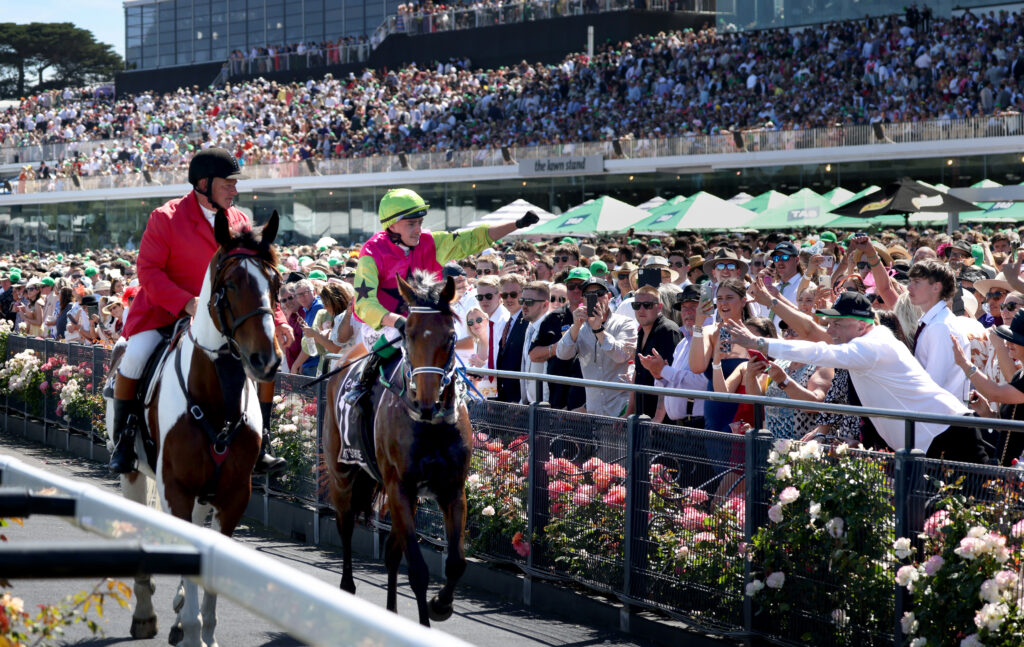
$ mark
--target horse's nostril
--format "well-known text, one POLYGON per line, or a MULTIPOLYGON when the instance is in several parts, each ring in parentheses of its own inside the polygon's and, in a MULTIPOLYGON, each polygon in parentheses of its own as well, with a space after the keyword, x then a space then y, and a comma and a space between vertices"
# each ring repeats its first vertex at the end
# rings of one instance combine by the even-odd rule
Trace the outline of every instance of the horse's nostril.
POLYGON ((253 353, 250 357, 250 362, 251 366, 255 369, 262 369, 265 364, 264 359, 262 355, 258 353, 253 353))

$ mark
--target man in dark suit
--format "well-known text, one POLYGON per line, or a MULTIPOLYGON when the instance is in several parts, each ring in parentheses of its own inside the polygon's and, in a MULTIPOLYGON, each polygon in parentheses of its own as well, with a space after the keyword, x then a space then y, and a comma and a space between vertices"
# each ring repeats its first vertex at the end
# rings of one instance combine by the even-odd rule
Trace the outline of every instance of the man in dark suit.
MULTIPOLYGON (((495 366, 497 370, 521 371, 524 339, 528 323, 523 316, 522 307, 519 301, 525 285, 525 277, 517 274, 507 274, 500 277, 500 296, 503 304, 510 314, 499 342, 495 366)), ((499 378, 497 382, 497 401, 517 403, 521 400, 520 379, 499 378)))

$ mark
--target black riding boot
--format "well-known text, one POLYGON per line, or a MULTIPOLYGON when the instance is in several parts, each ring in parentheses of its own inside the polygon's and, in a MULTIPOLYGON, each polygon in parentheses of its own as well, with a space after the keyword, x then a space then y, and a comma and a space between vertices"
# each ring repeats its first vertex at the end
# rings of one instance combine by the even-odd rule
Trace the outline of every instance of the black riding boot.
POLYGON ((287 466, 287 462, 283 459, 272 456, 268 450, 270 443, 270 437, 269 433, 272 402, 260 402, 260 407, 263 419, 263 424, 262 439, 259 457, 254 467, 253 472, 257 474, 269 474, 284 470, 287 466))
POLYGON ((344 399, 349 405, 356 405, 363 396, 371 391, 377 380, 383 360, 378 353, 371 353, 366 361, 363 365, 361 374, 358 383, 345 394, 344 399))
POLYGON ((129 421, 129 416, 136 416, 136 402, 132 400, 113 399, 114 411, 113 431, 114 447, 107 467, 114 473, 119 474, 131 473, 136 470, 135 437, 136 429, 135 420, 129 421))

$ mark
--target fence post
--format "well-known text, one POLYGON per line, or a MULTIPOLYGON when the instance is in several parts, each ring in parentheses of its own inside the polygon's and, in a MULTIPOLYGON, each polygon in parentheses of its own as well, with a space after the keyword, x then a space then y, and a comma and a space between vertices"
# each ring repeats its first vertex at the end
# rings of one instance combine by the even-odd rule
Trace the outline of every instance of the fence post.
POLYGON ((326 392, 328 381, 324 380, 317 385, 316 409, 317 413, 317 436, 316 443, 317 451, 313 467, 314 488, 313 499, 313 545, 320 546, 320 533, 321 503, 320 492, 323 475, 322 468, 326 461, 323 445, 323 431, 326 397, 326 392))
MULTIPOLYGON (((745 498, 744 542, 749 551, 755 531, 765 524, 767 516, 765 489, 765 473, 764 469, 773 440, 773 436, 767 429, 749 429, 744 436, 745 452, 745 498)), ((746 634, 745 643, 749 645, 754 633, 754 618, 753 599, 747 595, 744 587, 743 594, 743 624, 746 634)), ((750 583, 752 576, 753 566, 748 558, 744 555, 744 583, 750 583)))
MULTIPOLYGON (((650 494, 649 457, 645 450, 648 446, 651 429, 649 415, 631 415, 627 420, 626 438, 627 452, 627 481, 625 507, 623 592, 627 598, 640 598, 646 593, 647 578, 644 574, 648 565, 646 545, 649 529, 647 511, 650 494)), ((620 630, 628 632, 632 607, 628 603, 623 605, 620 615, 620 630)))
MULTIPOLYGON (((917 470, 917 459, 925 457, 924 451, 908 446, 896 452, 894 462, 894 533, 896 538, 911 536, 911 498, 917 470)), ((899 647, 904 644, 904 637, 902 633, 901 622, 904 612, 910 610, 910 601, 907 589, 895 584, 894 625, 894 646, 899 647)), ((913 438, 913 421, 907 421, 908 440, 913 438)))
POLYGON ((544 465, 550 453, 550 438, 545 434, 538 434, 539 426, 540 410, 550 408, 547 402, 534 402, 529 405, 528 416, 528 444, 530 469, 527 478, 527 537, 531 543, 531 549, 526 559, 527 571, 524 580, 523 601, 528 607, 531 603, 532 573, 538 560, 538 551, 541 543, 538 539, 546 523, 549 507, 548 477, 544 465))

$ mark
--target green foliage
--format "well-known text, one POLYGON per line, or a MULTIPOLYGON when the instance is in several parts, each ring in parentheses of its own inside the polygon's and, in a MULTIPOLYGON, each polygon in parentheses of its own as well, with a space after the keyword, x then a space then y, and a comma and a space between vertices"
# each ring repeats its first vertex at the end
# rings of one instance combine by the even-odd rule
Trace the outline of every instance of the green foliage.
POLYGON ((506 446, 499 440, 491 440, 473 454, 471 461, 471 473, 466 483, 468 529, 467 550, 472 554, 489 554, 497 557, 524 558, 529 552, 530 543, 524 536, 527 529, 527 498, 528 448, 525 436, 512 441, 506 446))
POLYGON ((811 644, 862 644, 870 641, 864 634, 882 636, 891 633, 894 604, 892 575, 893 509, 891 488, 886 471, 887 462, 880 456, 851 451, 844 445, 826 450, 814 442, 800 444, 779 440, 770 453, 767 485, 772 494, 769 523, 758 530, 753 539, 754 580, 747 586, 747 594, 754 596, 755 608, 771 632, 811 644))
POLYGON ((66 23, 32 23, 26 24, 0 23, 0 75, 9 79, 10 83, 0 86, 8 96, 20 97, 34 91, 84 85, 110 79, 123 68, 123 60, 114 50, 112 45, 97 42, 91 32, 66 23), (35 84, 29 80, 30 75, 36 77, 35 84))
POLYGON ((274 476, 274 485, 294 494, 302 494, 313 477, 313 469, 317 456, 317 411, 315 402, 307 402, 294 393, 285 396, 275 395, 271 421, 271 445, 274 455, 287 460, 287 467, 284 472, 274 476))

